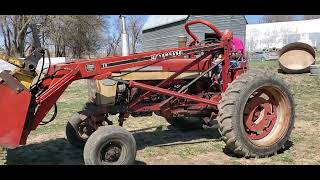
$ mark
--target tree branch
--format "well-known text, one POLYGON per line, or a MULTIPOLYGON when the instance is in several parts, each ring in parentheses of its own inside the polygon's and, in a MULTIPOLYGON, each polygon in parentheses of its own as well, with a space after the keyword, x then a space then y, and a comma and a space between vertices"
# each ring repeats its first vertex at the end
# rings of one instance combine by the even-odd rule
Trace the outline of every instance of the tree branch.
POLYGON ((28 27, 28 26, 30 23, 33 17, 34 16, 29 16, 29 18, 27 20, 22 26, 19 32, 18 33, 18 37, 19 39, 22 35, 23 34, 25 33, 28 27))

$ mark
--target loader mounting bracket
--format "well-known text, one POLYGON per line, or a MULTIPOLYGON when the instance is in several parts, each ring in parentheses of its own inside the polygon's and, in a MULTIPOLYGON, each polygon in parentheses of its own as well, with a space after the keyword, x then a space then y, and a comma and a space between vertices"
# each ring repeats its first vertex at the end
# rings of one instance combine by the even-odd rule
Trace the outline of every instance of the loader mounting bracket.
POLYGON ((13 90, 18 94, 19 93, 24 90, 24 86, 15 78, 9 73, 12 71, 5 70, 0 73, 0 78, 13 90))

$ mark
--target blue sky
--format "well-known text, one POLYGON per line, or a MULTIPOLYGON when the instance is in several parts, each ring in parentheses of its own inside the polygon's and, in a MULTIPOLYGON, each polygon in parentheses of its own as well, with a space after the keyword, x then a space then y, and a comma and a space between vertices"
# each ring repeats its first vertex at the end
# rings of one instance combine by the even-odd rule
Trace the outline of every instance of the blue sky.
MULTIPOLYGON (((247 20, 248 24, 252 24, 259 23, 259 21, 262 17, 264 15, 245 15, 247 20)), ((301 15, 293 15, 296 16, 299 20, 301 17, 301 15)))
POLYGON ((246 15, 246 17, 248 24, 257 23, 258 23, 260 19, 261 19, 263 15, 246 15))

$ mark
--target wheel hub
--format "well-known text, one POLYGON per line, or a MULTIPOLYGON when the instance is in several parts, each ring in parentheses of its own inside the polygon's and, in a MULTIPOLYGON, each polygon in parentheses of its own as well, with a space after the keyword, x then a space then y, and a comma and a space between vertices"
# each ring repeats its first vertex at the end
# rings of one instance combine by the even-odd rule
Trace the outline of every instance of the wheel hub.
POLYGON ((104 154, 103 162, 104 161, 110 162, 114 162, 118 161, 121 155, 121 146, 117 145, 119 144, 109 143, 104 149, 102 152, 102 154, 104 154))
POLYGON ((261 139, 265 137, 270 133, 273 128, 277 118, 275 102, 268 92, 262 91, 264 92, 259 92, 251 98, 246 106, 245 111, 248 114, 244 116, 244 121, 245 129, 249 138, 253 140, 256 140, 261 139), (262 94, 268 95, 268 99, 266 99, 259 96, 262 94))

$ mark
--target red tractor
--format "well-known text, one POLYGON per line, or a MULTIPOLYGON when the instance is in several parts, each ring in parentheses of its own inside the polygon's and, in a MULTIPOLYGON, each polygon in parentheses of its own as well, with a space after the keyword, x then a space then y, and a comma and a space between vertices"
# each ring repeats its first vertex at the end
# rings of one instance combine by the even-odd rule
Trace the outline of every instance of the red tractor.
MULTIPOLYGON (((56 102, 71 82, 82 79, 89 79, 93 90, 91 101, 87 103, 84 109, 74 115, 68 123, 66 129, 67 138, 71 144, 80 147, 84 147, 84 164, 134 164, 136 155, 136 143, 133 135, 122 127, 123 123, 129 115, 136 116, 152 113, 165 117, 170 123, 195 118, 207 125, 217 122, 222 138, 226 144, 226 148, 241 157, 265 157, 273 155, 284 148, 294 126, 295 113, 293 96, 287 84, 275 74, 260 70, 248 70, 246 63, 236 68, 230 68, 230 56, 233 34, 231 30, 220 31, 210 22, 203 20, 193 20, 185 24, 186 32, 191 36, 192 41, 184 47, 174 48, 128 55, 90 60, 81 60, 49 66, 47 70, 42 70, 36 81, 31 84, 37 75, 34 68, 46 50, 38 47, 31 56, 16 63, 17 69, 14 73, 7 71, 0 72, 0 116, 0 145, 9 148, 14 148, 20 145, 24 145, 31 130, 35 130, 53 106, 56 114, 56 102), (203 24, 212 29, 217 36, 217 39, 202 42, 190 31, 189 26, 194 24, 203 24), (119 125, 113 125, 112 121, 108 120, 108 115, 119 114, 119 125), (214 78, 219 64, 221 64, 221 81, 214 78)), ((8 58, 8 62, 18 62, 8 58)))

